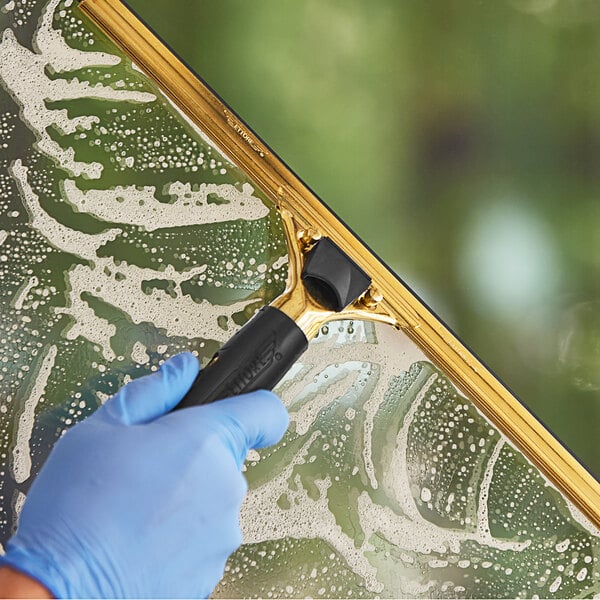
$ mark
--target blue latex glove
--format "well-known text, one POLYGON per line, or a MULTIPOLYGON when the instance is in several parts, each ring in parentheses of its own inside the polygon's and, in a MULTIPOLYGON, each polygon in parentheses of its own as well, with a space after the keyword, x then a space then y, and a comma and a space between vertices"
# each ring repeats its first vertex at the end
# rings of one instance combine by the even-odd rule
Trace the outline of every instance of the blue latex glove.
POLYGON ((228 558, 241 544, 239 510, 248 486, 240 470, 248 450, 278 443, 288 425, 287 411, 274 393, 261 391, 170 413, 187 392, 198 373, 198 362, 192 354, 184 353, 167 360, 158 372, 131 382, 88 418, 67 432, 58 442, 32 486, 22 510, 19 525, 0 564, 7 564, 41 581, 56 597, 207 597, 221 578, 228 558))

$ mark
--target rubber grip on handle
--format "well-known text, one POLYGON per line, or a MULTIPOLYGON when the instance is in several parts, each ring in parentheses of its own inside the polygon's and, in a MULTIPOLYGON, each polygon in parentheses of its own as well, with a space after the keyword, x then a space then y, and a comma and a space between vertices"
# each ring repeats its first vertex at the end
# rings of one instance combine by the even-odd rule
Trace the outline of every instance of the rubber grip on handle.
POLYGON ((207 366, 201 370, 191 389, 176 408, 182 408, 205 404, 228 397, 261 389, 272 389, 280 380, 307 348, 308 342, 303 332, 293 320, 277 308, 265 306, 229 340, 218 351, 207 366))

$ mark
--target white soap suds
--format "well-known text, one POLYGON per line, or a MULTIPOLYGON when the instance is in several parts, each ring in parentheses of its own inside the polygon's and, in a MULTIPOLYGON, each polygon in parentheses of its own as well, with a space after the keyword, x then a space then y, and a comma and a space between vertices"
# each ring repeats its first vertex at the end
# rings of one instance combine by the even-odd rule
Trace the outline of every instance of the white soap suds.
POLYGON ((26 495, 19 490, 16 495, 14 502, 13 510, 18 521, 19 514, 20 516, 21 511, 26 499, 26 495))
POLYGON ((410 426, 418 413, 421 403, 438 377, 438 373, 433 373, 419 391, 415 399, 407 412, 396 440, 396 447, 389 468, 384 472, 381 484, 388 492, 390 496, 396 500, 404 513, 412 520, 417 522, 423 520, 418 510, 411 491, 411 485, 408 470, 410 462, 408 458, 408 438, 410 426))
POLYGON ((15 293, 14 298, 12 304, 15 309, 20 310, 23 308, 23 304, 32 289, 37 286, 39 282, 36 276, 31 276, 15 293))
POLYGON ((88 304, 78 295, 72 294, 69 296, 71 304, 67 307, 57 307, 54 311, 58 314, 63 314, 71 316, 76 322, 63 332, 66 339, 73 340, 81 336, 96 345, 100 347, 104 359, 109 362, 115 359, 116 355, 111 346, 111 338, 116 334, 117 330, 116 326, 103 317, 98 316, 88 304))
POLYGON ((148 231, 159 229, 229 221, 240 219, 251 220, 261 219, 267 215, 269 210, 261 200, 253 195, 254 189, 249 183, 243 184, 242 191, 230 184, 201 183, 195 191, 189 183, 173 182, 167 187, 166 194, 174 198, 171 202, 161 202, 156 197, 156 187, 118 186, 113 189, 105 190, 92 189, 85 191, 80 190, 72 180, 66 180, 63 184, 65 198, 78 211, 90 214, 104 221, 137 225, 148 231), (220 203, 208 201, 211 195, 220 198, 220 203))
POLYGON ((564 553, 568 548, 570 544, 570 540, 571 539, 567 538, 562 541, 556 544, 555 548, 557 552, 562 553, 564 553))
MULTIPOLYGON (((352 363, 356 368, 360 364, 360 371, 365 372, 370 369, 377 371, 379 366, 393 362, 393 368, 383 370, 379 375, 377 385, 361 407, 365 413, 363 458, 366 473, 373 488, 377 490, 378 484, 372 460, 372 441, 373 421, 393 377, 402 370, 407 370, 415 361, 427 359, 420 350, 413 345, 399 356, 391 356, 386 348, 387 336, 397 333, 389 328, 382 328, 382 341, 378 344, 367 343, 364 324, 358 321, 354 326, 355 332, 349 335, 347 327, 336 327, 339 323, 335 322, 330 325, 335 333, 328 335, 328 343, 323 343, 318 338, 312 341, 309 350, 301 357, 302 372, 296 372, 283 380, 287 387, 284 399, 291 411, 291 418, 296 424, 298 431, 306 431, 312 424, 318 412, 309 406, 303 411, 295 408, 306 394, 308 389, 313 383, 306 385, 305 381, 310 381, 319 376, 325 364, 331 364, 331 343, 336 344, 336 356, 337 364, 352 363), (294 398, 292 405, 285 399, 294 398)), ((326 393, 321 392, 310 399, 320 404, 320 408, 334 401, 337 396, 330 391, 326 393)), ((351 384, 355 378, 346 383, 351 384)))
POLYGON ((375 550, 368 542, 361 548, 356 547, 353 539, 346 535, 337 523, 328 505, 327 491, 331 486, 331 480, 328 475, 325 479, 313 481, 319 492, 319 498, 315 500, 311 499, 302 485, 298 475, 293 475, 294 467, 305 462, 309 449, 321 432, 315 430, 294 458, 281 473, 259 488, 250 490, 241 509, 241 519, 244 543, 249 544, 288 537, 295 538, 323 539, 344 558, 352 571, 362 578, 368 590, 378 592, 383 591, 383 586, 377 579, 376 569, 370 564, 364 554, 365 550, 375 550), (290 498, 290 509, 282 509, 273 501, 284 493, 290 498), (289 484, 290 480, 295 482, 294 490, 289 484))
POLYGON ((103 404, 112 396, 110 395, 102 392, 98 391, 96 392, 96 396, 102 405, 103 404))
POLYGON ((399 372, 408 370, 413 363, 427 358, 416 345, 411 344, 406 347, 401 355, 390 356, 388 348, 394 348, 396 331, 389 327, 383 327, 378 330, 380 339, 378 344, 368 344, 368 360, 371 364, 380 365, 379 380, 376 387, 367 400, 363 408, 365 412, 364 429, 364 439, 363 458, 367 475, 374 490, 379 487, 372 459, 372 441, 374 420, 392 380, 399 372), (394 367, 389 366, 391 361, 394 367))
MULTIPOLYGON (((396 447, 389 466, 383 473, 382 485, 398 503, 404 513, 417 527, 412 538, 412 544, 428 545, 431 550, 444 547, 446 551, 458 553, 462 542, 471 540, 488 547, 517 552, 524 551, 531 543, 531 539, 520 542, 495 538, 490 533, 487 510, 480 508, 478 515, 477 532, 446 529, 439 527, 425 519, 419 511, 412 494, 408 468, 410 461, 408 454, 408 438, 410 426, 417 416, 424 399, 438 378, 438 373, 433 373, 419 391, 408 411, 396 439, 396 447)), ((488 463, 490 477, 502 447, 499 443, 488 463)), ((487 497, 487 492, 485 486, 481 494, 487 497)), ((432 493, 428 490, 425 494, 426 499, 432 493)))
MULTIPOLYGON (((597 535, 600 535, 600 531, 579 509, 573 505, 571 501, 567 500, 566 504, 572 518, 586 531, 593 532, 597 532, 597 535)), ((548 480, 548 485, 554 487, 548 480)))
MULTIPOLYGON (((441 527, 428 521, 418 509, 424 502, 433 511, 443 496, 434 482, 415 481, 408 476, 408 442, 408 429, 421 418, 418 414, 437 379, 433 376, 425 383, 404 418, 397 438, 385 440, 388 463, 373 456, 373 443, 381 444, 381 419, 388 419, 388 392, 399 374, 417 361, 428 360, 413 343, 404 344, 396 354, 398 332, 384 326, 378 329, 379 344, 367 343, 364 336, 343 332, 327 335, 328 344, 315 343, 282 383, 295 434, 310 436, 280 474, 251 490, 241 515, 245 540, 248 544, 286 539, 322 539, 336 551, 329 556, 342 558, 370 592, 382 593, 386 567, 398 557, 382 559, 381 543, 400 549, 403 563, 416 565, 408 577, 401 566, 394 574, 405 596, 456 595, 466 588, 428 577, 449 577, 426 569, 477 569, 477 561, 434 556, 438 553, 460 555, 478 545, 514 553, 529 547, 530 540, 518 543, 492 537, 490 530, 488 500, 495 467, 506 442, 502 438, 491 451, 487 448, 476 475, 478 487, 469 488, 471 506, 465 530, 441 527), (369 489, 351 497, 357 504, 354 537, 338 524, 346 517, 333 504, 346 463, 328 475, 316 469, 321 458, 314 444, 321 432, 311 430, 344 414, 343 429, 359 441, 350 456, 351 473, 369 489), (310 481, 312 488, 310 496, 296 467, 314 461, 317 478, 310 481), (337 338, 334 368, 331 350, 337 338), (381 505, 388 494, 391 506, 381 505), (377 565, 386 563, 378 577, 377 565), (368 391, 361 398, 360 385, 368 391)), ((237 328, 231 317, 251 303, 250 299, 226 307, 197 301, 182 292, 182 284, 206 272, 206 264, 180 274, 170 264, 159 270, 137 267, 111 257, 98 257, 99 250, 122 232, 116 228, 92 236, 65 227, 43 211, 45 200, 37 179, 28 180, 27 168, 18 159, 11 169, 34 228, 54 247, 88 261, 85 265, 73 265, 66 273, 67 305, 55 310, 74 319, 62 333, 69 341, 82 336, 99 348, 106 362, 116 359, 111 342, 118 328, 94 312, 89 295, 125 314, 134 324, 150 322, 166 335, 226 341, 237 328), (169 294, 160 285, 169 283, 169 294)), ((116 65, 120 58, 102 53, 82 52, 68 47, 59 31, 52 29, 52 16, 59 0, 51 0, 45 9, 34 42, 35 54, 20 46, 9 31, 0 43, 0 79, 7 85, 7 59, 30 71, 25 78, 39 97, 19 83, 9 90, 20 107, 22 120, 34 133, 40 150, 61 163, 72 176, 100 177, 101 163, 77 162, 72 148, 64 150, 47 134, 54 129, 67 134, 91 129, 99 120, 95 115, 70 118, 65 110, 49 110, 44 101, 89 97, 136 102, 152 102, 153 94, 118 91, 99 85, 94 88, 77 80, 50 82, 43 71, 65 72, 85 67, 116 65)), ((148 231, 207 223, 264 218, 269 212, 248 183, 241 189, 228 184, 168 183, 161 193, 151 186, 85 190, 81 182, 70 179, 63 182, 63 197, 77 210, 106 222, 134 225, 148 231), (162 194, 172 197, 163 203, 162 194)), ((46 386, 43 369, 54 345, 43 359, 36 384, 43 383, 38 401, 31 392, 18 424, 17 441, 30 452, 36 406, 46 386)), ((13 307, 26 308, 28 295, 39 282, 32 277, 13 295, 13 307)), ((142 365, 149 363, 148 348, 138 340, 131 350, 132 361, 142 365)), ((287 264, 287 255, 274 262, 254 266, 247 274, 272 272, 287 264)), ((329 459, 343 445, 338 434, 320 445, 329 459)), ((32 467, 12 453, 14 466, 26 481, 32 467)), ((479 455, 487 440, 465 440, 471 457, 479 455)), ((289 595, 299 593, 303 584, 292 579, 280 589, 289 595)), ((589 575, 586 567, 576 566, 570 576, 581 582, 589 575)), ((569 502, 573 518, 591 532, 593 528, 569 502)), ((559 591, 562 579, 549 574, 544 585, 559 591)), ((328 584, 318 590, 320 595, 347 593, 328 584)), ((447 506, 461 504, 460 492, 447 496, 447 506)), ((129 167, 138 166, 137 157, 128 156, 120 160, 129 167)), ((227 269, 243 268, 243 261, 231 257, 227 269)), ((252 450, 247 461, 262 464, 260 454, 252 450)), ((19 492, 13 507, 18 512, 25 497, 19 492)), ((569 540, 561 540, 555 550, 569 550, 569 540)), ((496 568, 494 561, 482 561, 481 568, 496 568)), ((169 348, 163 343, 155 348, 160 356, 169 348)), ((8 239, 8 232, 0 230, 0 245, 8 239)), ((102 404, 110 395, 95 392, 102 404)), ((355 328, 364 332, 364 325, 357 321, 355 328)), ((314 568, 309 577, 321 576, 314 568)), ((500 571, 510 576, 511 569, 500 571)))
POLYGON ((55 30, 52 25, 54 13, 61 0, 50 0, 44 8, 34 39, 33 45, 37 52, 42 55, 55 72, 65 72, 95 66, 114 66, 120 63, 120 57, 102 52, 86 52, 73 48, 66 43, 59 30, 55 30))
POLYGON ((57 355, 57 346, 53 345, 46 352, 30 392, 24 403, 23 410, 19 418, 15 444, 13 448, 13 475, 16 483, 22 483, 28 479, 31 473, 32 462, 30 448, 30 441, 34 425, 36 409, 43 395, 57 355))
MULTIPOLYGON (((242 511, 242 520, 245 543, 256 543, 268 540, 319 538, 332 546, 354 572, 360 575, 372 592, 381 588, 382 580, 364 564, 375 566, 378 562, 371 560, 376 540, 384 540, 408 557, 433 554, 461 556, 465 548, 475 544, 499 551, 522 552, 531 545, 531 540, 517 541, 493 537, 490 531, 487 503, 491 481, 505 440, 499 442, 488 457, 478 496, 477 522, 463 529, 447 528, 428 520, 419 510, 408 468, 412 460, 408 453, 409 431, 438 391, 439 373, 433 373, 420 386, 406 413, 396 439, 388 441, 387 462, 374 468, 370 443, 365 465, 355 464, 351 476, 364 475, 371 465, 371 478, 379 477, 378 486, 370 486, 380 499, 376 503, 367 490, 359 493, 356 506, 361 543, 346 537, 345 531, 338 527, 332 504, 334 496, 330 496, 338 479, 333 473, 310 481, 320 492, 317 500, 314 491, 309 496, 296 467, 320 459, 315 454, 337 452, 340 442, 337 436, 319 444, 321 418, 330 419, 325 410, 330 404, 346 405, 352 398, 350 392, 366 375, 377 378, 377 389, 364 392, 357 407, 347 407, 342 414, 352 422, 344 428, 358 426, 368 412, 370 421, 369 434, 373 433, 373 421, 382 407, 383 397, 395 377, 419 360, 426 360, 418 349, 411 349, 404 355, 391 352, 398 340, 385 344, 387 328, 378 328, 378 344, 366 343, 366 335, 352 337, 352 345, 335 346, 332 340, 337 330, 343 335, 341 325, 331 324, 326 343, 316 338, 290 378, 282 381, 281 388, 296 434, 310 436, 299 451, 287 456, 286 467, 269 481, 251 490, 242 511), (380 504, 381 492, 393 500, 390 505, 380 504), (351 378, 347 371, 357 373, 351 378)), ((438 583, 432 579, 404 577, 399 572, 395 592, 407 595, 427 595, 438 583)), ((416 493, 424 504, 434 502, 435 488, 422 486, 416 493)), ((428 564, 431 569, 448 568, 448 560, 433 558, 428 564)), ((455 564, 460 568, 471 568, 471 561, 464 559, 455 564)), ((451 494, 446 501, 452 503, 455 495, 451 494)))
POLYGON ((487 539, 491 538, 488 509, 489 493, 490 487, 493 479, 494 469, 505 443, 501 438, 496 444, 492 452, 489 457, 483 477, 480 485, 479 498, 477 510, 477 524, 479 533, 483 538, 487 539))
POLYGON ((562 583, 562 578, 559 574, 552 583, 549 588, 549 592, 553 594, 557 592, 560 587, 562 583))
POLYGON ((298 410, 290 409, 290 418, 296 425, 296 432, 301 435, 307 432, 314 423, 322 409, 331 403, 332 399, 341 397, 353 386, 363 369, 360 362, 350 361, 337 366, 329 365, 316 376, 314 381, 308 385, 304 389, 294 400, 294 405, 301 404, 298 410))
MULTIPOLYGON (((232 165, 236 164, 222 149, 218 147, 214 140, 209 137, 204 130, 199 127, 180 107, 176 105, 169 95, 164 95, 164 99, 169 103, 178 114, 178 117, 186 123, 200 139, 202 139, 209 147, 213 147, 218 150, 219 154, 232 165)), ((133 66, 145 75, 147 74, 136 65, 133 66)))
POLYGON ((289 258, 287 254, 282 256, 275 261, 272 266, 273 270, 276 270, 281 268, 281 267, 289 262, 289 258))
POLYGON ((246 457, 246 461, 252 462, 256 462, 260 461, 260 456, 259 452, 253 449, 249 450, 246 457))
POLYGON ((35 135, 37 148, 55 160, 72 175, 99 179, 103 167, 99 162, 88 163, 76 161, 74 148, 63 148, 51 137, 49 130, 54 127, 66 135, 74 133, 79 129, 89 130, 99 119, 95 116, 79 116, 70 118, 66 109, 49 109, 47 103, 73 99, 92 98, 142 103, 153 102, 156 98, 152 93, 118 90, 99 84, 94 85, 74 79, 49 78, 45 70, 49 68, 56 72, 70 71, 94 66, 113 66, 121 61, 118 57, 100 52, 85 52, 71 48, 64 41, 59 31, 52 29, 52 17, 59 0, 51 0, 44 10, 34 41, 35 53, 19 44, 11 28, 5 29, 0 44, 0 81, 21 109, 21 119, 35 135))
POLYGON ((578 572, 576 576, 576 579, 581 582, 582 581, 584 581, 588 574, 588 569, 585 567, 584 567, 579 571, 578 572))
POLYGON ((136 341, 133 346, 131 357, 134 362, 141 365, 147 364, 150 360, 150 356, 148 355, 146 346, 139 341, 136 341))
POLYGON ((117 266, 112 258, 95 258, 93 266, 83 265, 75 265, 67 274, 69 285, 69 304, 72 305, 81 294, 87 292, 126 313, 134 324, 148 322, 165 331, 167 336, 213 339, 224 342, 239 328, 230 317, 241 311, 255 300, 244 300, 228 305, 216 305, 204 300, 197 302, 190 296, 183 293, 180 284, 205 271, 206 264, 182 273, 177 272, 170 264, 162 271, 121 263, 117 266), (152 289, 150 293, 145 293, 142 283, 158 279, 172 282, 174 297, 162 289, 152 289), (223 316, 228 318, 229 327, 225 331, 218 323, 218 318, 223 316), (122 276, 118 279, 114 276, 118 273, 122 276))
POLYGON ((9 171, 16 182, 18 186, 21 197, 30 217, 30 225, 46 238, 51 245, 60 250, 88 260, 93 260, 97 258, 97 250, 108 242, 114 240, 121 231, 120 229, 110 229, 105 232, 97 234, 87 234, 67 227, 53 218, 41 207, 38 196, 32 189, 28 179, 28 169, 19 159, 14 162, 9 171))
POLYGON ((99 234, 88 234, 68 228, 54 219, 41 208, 38 197, 33 191, 27 179, 28 169, 17 159, 10 170, 17 184, 30 216, 30 224, 54 246, 63 251, 91 261, 94 265, 76 265, 67 274, 69 285, 69 305, 59 311, 74 317, 80 325, 70 330, 70 336, 82 335, 100 345, 107 360, 112 360, 114 356, 109 340, 114 335, 113 326, 100 318, 81 301, 81 294, 87 292, 118 308, 128 314, 134 323, 150 322, 165 330, 168 336, 201 337, 225 342, 238 327, 230 318, 233 314, 240 312, 255 300, 244 300, 228 305, 216 305, 204 300, 200 304, 181 291, 181 284, 206 270, 205 264, 179 274, 170 264, 162 271, 120 263, 118 267, 112 257, 98 257, 97 252, 100 247, 115 239, 121 229, 111 229, 99 234), (165 280, 174 282, 176 298, 172 297, 162 289, 153 289, 149 295, 143 291, 143 281, 165 280), (224 316, 228 319, 230 326, 226 331, 219 325, 217 319, 224 316), (113 275, 118 272, 124 277, 119 282, 113 275))

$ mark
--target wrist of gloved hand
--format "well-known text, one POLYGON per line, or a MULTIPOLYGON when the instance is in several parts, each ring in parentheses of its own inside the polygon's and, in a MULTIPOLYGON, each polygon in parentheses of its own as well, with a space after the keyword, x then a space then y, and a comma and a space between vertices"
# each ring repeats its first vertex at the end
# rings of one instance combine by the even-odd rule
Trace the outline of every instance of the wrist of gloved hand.
POLYGON ((2 561, 42 582, 56 597, 207 597, 222 576, 227 558, 241 543, 239 510, 248 486, 240 470, 248 450, 278 443, 288 424, 287 412, 274 393, 261 391, 170 413, 190 388, 199 370, 195 356, 185 352, 165 362, 158 372, 129 383, 88 418, 68 431, 58 442, 32 486, 22 510, 16 535, 9 541, 2 561))

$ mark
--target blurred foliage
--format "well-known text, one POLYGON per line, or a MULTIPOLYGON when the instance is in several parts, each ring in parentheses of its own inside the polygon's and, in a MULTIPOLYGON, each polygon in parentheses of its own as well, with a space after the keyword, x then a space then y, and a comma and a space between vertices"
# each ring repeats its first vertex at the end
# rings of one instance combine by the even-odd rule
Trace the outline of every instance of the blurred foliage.
POLYGON ((595 0, 376 0, 263 0, 254 3, 229 0, 130 0, 130 4, 389 265, 422 296, 459 335, 596 474, 600 473, 600 450, 596 441, 600 410, 600 4, 595 0))

